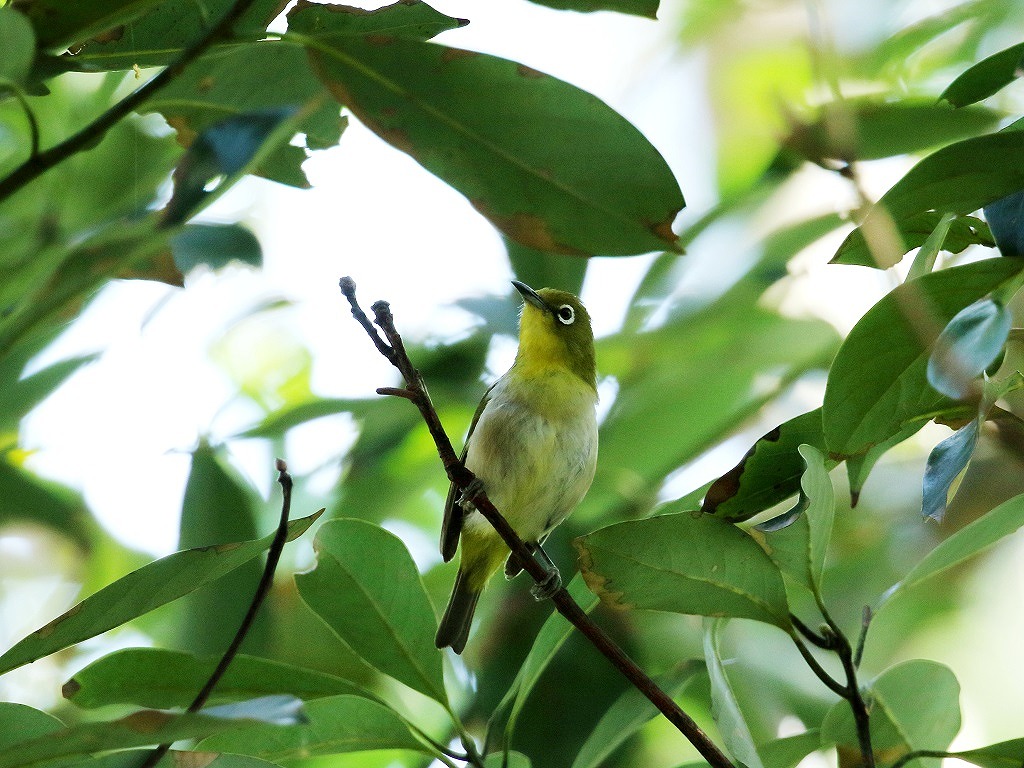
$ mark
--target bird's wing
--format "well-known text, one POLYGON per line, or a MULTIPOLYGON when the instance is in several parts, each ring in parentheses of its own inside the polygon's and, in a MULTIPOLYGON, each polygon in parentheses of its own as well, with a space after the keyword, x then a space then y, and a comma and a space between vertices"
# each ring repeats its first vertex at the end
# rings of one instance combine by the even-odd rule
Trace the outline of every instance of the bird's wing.
MULTIPOLYGON (((440 539, 440 550, 444 562, 450 561, 456 553, 461 531, 464 511, 461 505, 457 503, 459 491, 453 482, 450 486, 446 499, 440 539)), ((463 450, 460 456, 460 461, 464 462, 466 458, 470 441, 479 419, 489 400, 491 392, 496 385, 492 384, 487 390, 481 400, 473 416, 463 450)))

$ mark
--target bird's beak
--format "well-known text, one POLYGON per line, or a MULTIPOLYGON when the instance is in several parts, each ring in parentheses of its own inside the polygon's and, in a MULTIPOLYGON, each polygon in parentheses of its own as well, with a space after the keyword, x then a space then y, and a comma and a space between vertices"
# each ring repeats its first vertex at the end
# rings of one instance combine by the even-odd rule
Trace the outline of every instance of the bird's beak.
POLYGON ((513 280, 511 282, 521 295, 525 302, 529 303, 542 310, 550 312, 551 308, 540 296, 536 291, 521 281, 513 280))

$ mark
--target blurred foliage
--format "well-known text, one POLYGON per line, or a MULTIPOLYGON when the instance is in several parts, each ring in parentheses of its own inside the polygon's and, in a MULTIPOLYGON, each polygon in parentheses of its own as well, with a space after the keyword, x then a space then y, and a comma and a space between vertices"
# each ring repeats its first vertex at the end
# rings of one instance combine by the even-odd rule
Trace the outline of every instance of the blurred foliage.
MULTIPOLYGON (((20 433, 28 415, 97 356, 36 363, 103 285, 122 278, 182 286, 193 268, 262 263, 261 244, 245 226, 193 220, 248 174, 303 189, 307 156, 341 142, 349 115, 459 191, 502 233, 517 278, 579 292, 588 280, 588 258, 663 250, 640 277, 620 329, 597 341, 603 403, 599 468, 590 494, 546 546, 563 571, 580 555, 571 593, 734 759, 751 768, 792 768, 812 753, 835 754, 841 767, 861 765, 868 734, 879 766, 934 764, 961 728, 960 694, 977 699, 972 678, 934 656, 938 628, 963 622, 974 594, 999 591, 977 558, 1024 526, 1024 439, 1020 313, 1024 133, 1019 129, 1024 10, 1016 0, 969 0, 941 10, 910 2, 687 2, 678 7, 676 53, 697 58, 714 147, 687 149, 711 157, 715 192, 706 209, 677 219, 684 197, 665 160, 637 128, 589 93, 518 63, 427 41, 467 23, 412 0, 369 11, 302 0, 288 9, 283 33, 265 31, 287 3, 250 1, 228 39, 202 40, 233 2, 10 0, 0 11, 0 537, 26 545, 42 577, 72 585, 78 604, 23 638, 0 629, 0 674, 44 659, 74 670, 53 713, 0 701, 0 765, 139 765, 146 745, 185 739, 220 768, 486 764, 531 766, 684 766, 699 757, 563 618, 528 598, 521 579, 487 590, 465 659, 441 655, 430 643, 454 570, 420 551, 436 535, 447 483, 418 413, 394 398, 321 398, 312 390, 309 353, 232 371, 254 418, 223 446, 204 441, 192 451, 176 554, 153 561, 115 542, 76 491, 36 474, 20 433), (262 614, 212 701, 240 707, 181 716, 234 633, 258 579, 276 501, 265 502, 231 459, 230 446, 260 440, 281 456, 301 427, 343 413, 355 431, 351 447, 320 462, 338 476, 311 553, 288 550, 262 614), (825 270, 890 270, 891 289, 845 335, 814 314, 790 311, 809 256, 827 249, 825 270), (182 71, 111 127, 97 121, 156 70, 177 61, 182 71), (742 444, 746 454, 716 480, 693 471, 742 444), (896 170, 888 191, 872 200, 866 179, 896 170), (67 141, 74 151, 51 169, 39 160, 67 141), (858 722, 855 690, 864 695, 867 725, 858 722)), ((463 298, 473 329, 446 343, 408 333, 408 347, 456 444, 467 428, 489 373, 489 356, 515 335, 517 303, 512 295, 463 298)), ((1002 742, 962 745, 958 756, 987 768, 1021 763, 1024 742, 976 724, 971 736, 1002 742)), ((657 0, 538 0, 554 8, 657 16, 657 0)), ((32 595, 15 563, 0 562, 0 615, 13 617, 32 595)), ((314 524, 322 500, 302 488, 315 472, 297 480, 292 539, 314 524)), ((172 752, 162 764, 191 765, 188 752, 172 752)))

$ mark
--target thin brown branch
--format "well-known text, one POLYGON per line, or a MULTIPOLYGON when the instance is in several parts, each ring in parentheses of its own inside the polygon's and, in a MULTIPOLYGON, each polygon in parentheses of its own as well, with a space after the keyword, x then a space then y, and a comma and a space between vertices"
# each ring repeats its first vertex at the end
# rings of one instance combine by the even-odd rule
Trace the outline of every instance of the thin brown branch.
POLYGON ((234 25, 256 0, 237 0, 216 24, 159 73, 72 136, 42 152, 35 152, 23 163, 0 182, 0 203, 44 173, 75 154, 88 148, 96 142, 111 128, 136 109, 145 101, 171 83, 194 61, 209 49, 211 45, 229 36, 234 25))
MULTIPOLYGON (((395 393, 412 400, 420 411, 432 436, 449 479, 462 491, 466 491, 475 476, 459 460, 434 408, 422 378, 409 359, 387 303, 380 300, 373 305, 375 323, 385 335, 383 340, 359 306, 355 294, 355 282, 347 276, 340 281, 341 290, 352 308, 352 314, 368 333, 380 352, 400 371, 406 382, 406 388, 395 393)), ((729 759, 710 739, 689 715, 642 670, 583 610, 564 587, 560 587, 551 598, 558 612, 588 639, 696 748, 701 755, 715 768, 734 768, 729 759)), ((535 559, 531 551, 490 501, 483 489, 478 489, 469 499, 477 510, 492 524, 526 572, 540 585, 548 576, 548 571, 535 559)))
MULTIPOLYGON (((854 718, 864 768, 875 768, 875 760, 870 731, 870 718, 866 702, 860 690, 857 675, 857 665, 852 647, 847 637, 829 614, 820 598, 816 595, 819 609, 836 644, 835 651, 841 662, 846 678, 847 694, 843 696, 848 702, 854 718)), ((862 629, 859 645, 862 649, 868 623, 862 620, 862 629)))
MULTIPOLYGON (((279 523, 268 552, 267 560, 259 582, 254 593, 247 612, 227 649, 224 653, 215 669, 187 709, 187 713, 195 713, 203 707, 235 657, 252 626, 257 614, 272 586, 274 575, 287 540, 293 482, 284 460, 278 459, 275 466, 278 471, 278 482, 282 488, 282 503, 279 523)), ((154 768, 171 747, 170 743, 159 745, 149 753, 139 768, 154 768)))

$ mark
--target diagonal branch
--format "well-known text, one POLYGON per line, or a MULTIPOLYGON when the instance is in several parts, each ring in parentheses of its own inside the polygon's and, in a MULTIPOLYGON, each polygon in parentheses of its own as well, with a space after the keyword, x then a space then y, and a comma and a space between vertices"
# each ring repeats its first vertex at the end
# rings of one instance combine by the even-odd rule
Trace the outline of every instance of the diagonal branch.
MULTIPOLYGON (((283 496, 279 524, 269 550, 265 566, 247 612, 227 649, 224 653, 215 669, 187 709, 187 713, 195 713, 203 707, 235 657, 248 633, 263 602, 272 587, 273 579, 282 552, 287 540, 293 481, 283 460, 277 459, 276 466, 278 473, 278 482, 281 486, 283 496)), ((155 747, 138 768, 154 768, 168 751, 172 745, 168 743, 155 747)))
MULTIPOLYGON (((432 404, 423 379, 409 359, 387 303, 381 300, 373 304, 374 319, 373 324, 358 304, 355 294, 355 283, 349 276, 340 280, 340 287, 351 307, 353 316, 360 323, 382 355, 400 371, 406 383, 403 389, 383 388, 379 392, 403 397, 410 400, 417 406, 432 436, 449 479, 462 491, 466 491, 475 476, 460 461, 432 404)), ((574 625, 696 748, 701 755, 715 768, 734 768, 729 759, 709 738, 690 716, 641 669, 579 606, 564 587, 560 587, 551 598, 558 612, 574 625)), ((533 556, 530 550, 480 488, 468 498, 473 505, 494 527, 525 571, 540 585, 549 573, 533 556)))
POLYGON ((47 171, 75 154, 88 148, 102 137, 107 131, 137 108, 145 101, 176 79, 191 63, 208 50, 210 46, 229 35, 234 25, 256 0, 237 0, 218 22, 159 73, 72 136, 42 152, 35 152, 22 164, 0 181, 0 203, 47 171))

